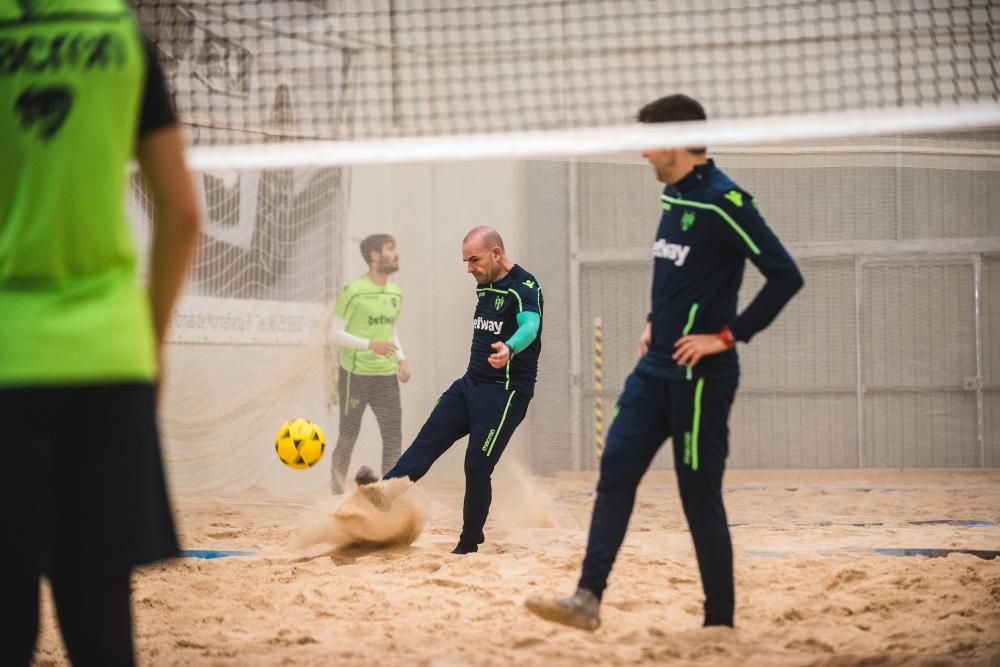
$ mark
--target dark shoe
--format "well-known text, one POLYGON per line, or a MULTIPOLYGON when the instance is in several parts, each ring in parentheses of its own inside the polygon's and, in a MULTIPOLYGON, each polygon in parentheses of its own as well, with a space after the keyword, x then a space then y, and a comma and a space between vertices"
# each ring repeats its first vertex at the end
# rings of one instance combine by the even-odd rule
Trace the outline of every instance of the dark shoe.
POLYGON ((368 466, 363 466, 356 472, 355 481, 358 486, 370 485, 380 480, 368 466))
POLYGON ((590 590, 580 588, 573 595, 565 598, 549 598, 538 596, 532 596, 525 601, 525 605, 530 611, 543 619, 588 631, 595 631, 600 625, 599 608, 600 602, 590 590))
POLYGON ((390 504, 389 500, 384 494, 382 489, 374 484, 380 480, 368 466, 362 466, 356 474, 355 479, 358 489, 376 509, 383 511, 387 510, 390 504))
POLYGON ((471 553, 475 553, 479 550, 477 545, 467 546, 469 545, 464 545, 460 542, 451 552, 452 554, 463 555, 471 553))

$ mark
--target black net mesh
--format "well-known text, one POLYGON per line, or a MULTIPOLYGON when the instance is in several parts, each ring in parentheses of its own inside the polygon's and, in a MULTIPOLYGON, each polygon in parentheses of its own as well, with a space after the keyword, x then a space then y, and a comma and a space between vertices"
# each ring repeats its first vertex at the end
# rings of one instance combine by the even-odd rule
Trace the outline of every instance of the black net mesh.
POLYGON ((668 93, 684 92, 701 100, 713 118, 739 118, 813 112, 938 106, 1000 100, 996 32, 1000 6, 991 0, 841 0, 806 2, 787 0, 682 0, 668 3, 645 0, 545 0, 493 3, 452 0, 216 0, 205 2, 133 0, 141 24, 156 43, 195 144, 221 144, 304 139, 353 139, 588 127, 629 122, 643 102, 668 93))

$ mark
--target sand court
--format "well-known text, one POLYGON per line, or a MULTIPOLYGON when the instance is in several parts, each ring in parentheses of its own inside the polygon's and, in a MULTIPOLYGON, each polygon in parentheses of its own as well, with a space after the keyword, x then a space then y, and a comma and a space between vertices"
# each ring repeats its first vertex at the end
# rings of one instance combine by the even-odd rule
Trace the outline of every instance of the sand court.
MULTIPOLYGON (((543 622, 523 609, 524 599, 534 593, 563 595, 575 587, 593 500, 594 475, 581 473, 530 478, 511 466, 497 477, 486 542, 479 553, 461 557, 449 554, 461 525, 462 480, 432 479, 410 488, 399 484, 396 514, 376 509, 357 496, 277 497, 255 489, 230 496, 191 495, 176 500, 184 548, 244 554, 210 559, 191 557, 147 568, 134 578, 138 660, 144 665, 598 665, 665 664, 694 665, 1000 665, 1000 559, 978 557, 1000 549, 1000 471, 732 471, 726 475, 726 501, 734 544, 738 629, 700 629, 702 597, 697 567, 671 472, 651 472, 641 485, 630 529, 606 593, 601 628, 592 635, 543 622), (939 557, 901 555, 916 549, 937 549, 939 557), (339 511, 342 522, 328 522, 339 511)), ((66 665, 47 601, 36 665, 66 665)))

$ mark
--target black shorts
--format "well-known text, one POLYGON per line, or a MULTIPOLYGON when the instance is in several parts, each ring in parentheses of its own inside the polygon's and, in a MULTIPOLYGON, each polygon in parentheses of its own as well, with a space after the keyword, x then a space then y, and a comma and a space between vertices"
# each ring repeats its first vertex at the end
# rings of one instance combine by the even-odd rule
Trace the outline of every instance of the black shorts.
POLYGON ((0 471, 0 548, 3 565, 0 576, 48 572, 52 570, 113 571, 179 555, 179 547, 165 483, 156 422, 154 388, 148 383, 102 385, 0 388, 0 442, 4 456, 0 471))

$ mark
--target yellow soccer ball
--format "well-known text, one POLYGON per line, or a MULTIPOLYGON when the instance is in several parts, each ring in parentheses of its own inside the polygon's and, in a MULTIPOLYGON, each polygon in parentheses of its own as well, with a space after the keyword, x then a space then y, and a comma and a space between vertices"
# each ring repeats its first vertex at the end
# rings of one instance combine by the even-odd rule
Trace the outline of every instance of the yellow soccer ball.
POLYGON ((309 468, 317 463, 321 458, 325 449, 325 436, 317 424, 302 418, 297 418, 283 424, 276 435, 275 450, 279 459, 289 467, 300 470, 309 468))

